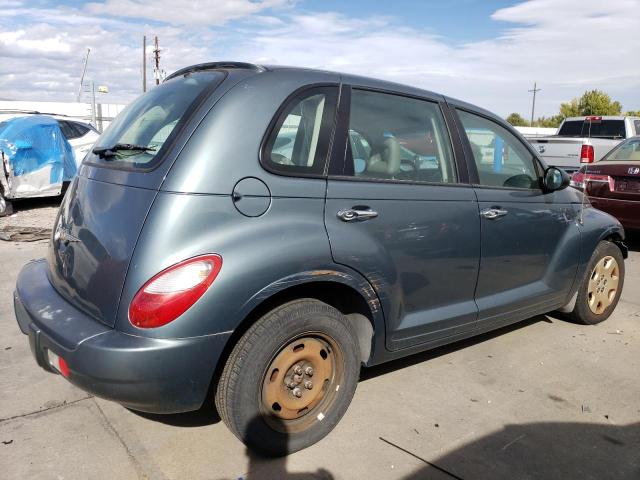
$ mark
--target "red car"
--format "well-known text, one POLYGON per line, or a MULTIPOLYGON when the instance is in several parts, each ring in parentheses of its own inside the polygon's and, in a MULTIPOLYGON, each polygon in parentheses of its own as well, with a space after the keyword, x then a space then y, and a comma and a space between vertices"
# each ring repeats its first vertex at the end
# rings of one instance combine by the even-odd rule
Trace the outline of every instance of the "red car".
POLYGON ((582 166, 572 177, 571 185, 586 192, 590 201, 593 206, 614 216, 621 222, 626 229, 635 230, 640 230, 640 135, 628 139, 606 154, 600 161, 582 166))

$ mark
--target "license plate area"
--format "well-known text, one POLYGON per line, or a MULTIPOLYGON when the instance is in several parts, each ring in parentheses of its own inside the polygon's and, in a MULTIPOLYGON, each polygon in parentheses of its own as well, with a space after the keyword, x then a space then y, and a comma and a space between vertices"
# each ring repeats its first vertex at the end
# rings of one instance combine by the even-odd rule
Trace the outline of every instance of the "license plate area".
POLYGON ((634 193, 640 193, 640 180, 635 179, 631 179, 623 177, 618 177, 615 182, 615 186, 617 191, 634 193))

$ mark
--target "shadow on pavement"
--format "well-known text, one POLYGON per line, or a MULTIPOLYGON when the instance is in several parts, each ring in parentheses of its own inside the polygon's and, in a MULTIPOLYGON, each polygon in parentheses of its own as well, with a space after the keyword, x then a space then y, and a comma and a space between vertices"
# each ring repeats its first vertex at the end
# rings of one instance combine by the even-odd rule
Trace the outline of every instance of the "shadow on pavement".
POLYGON ((425 463, 425 466, 402 480, 419 480, 433 478, 436 472, 438 479, 547 479, 551 480, 582 479, 603 479, 636 480, 640 478, 640 422, 624 426, 584 423, 532 423, 519 425, 507 425, 502 429, 463 446, 434 460, 424 459, 409 450, 415 449, 415 444, 408 449, 386 442, 425 463))
POLYGON ((31 210, 46 207, 59 207, 63 197, 61 194, 60 196, 52 197, 30 198, 16 200, 12 201, 13 209, 14 213, 22 211, 31 210))
MULTIPOLYGON (((246 447, 245 453, 248 459, 247 474, 238 478, 245 480, 269 480, 273 479, 300 480, 331 480, 335 477, 327 470, 320 468, 312 472, 287 472, 287 456, 273 457, 264 456, 251 450, 246 447)), ((269 443, 269 450, 273 452, 286 452, 290 439, 286 432, 276 436, 270 435, 268 440, 261 440, 261 433, 265 428, 264 420, 256 416, 250 423, 247 430, 247 436, 253 438, 255 442, 262 444, 269 443)), ((271 423, 282 424, 277 418, 271 417, 271 423)), ((284 431, 284 427, 279 430, 284 431)))
POLYGON ((175 414, 158 414, 142 412, 128 409, 131 412, 146 419, 172 426, 181 427, 199 427, 216 424, 221 420, 212 401, 204 404, 200 409, 195 411, 175 414))
POLYGON ((630 251, 640 252, 640 231, 626 231, 626 237, 625 242, 628 247, 630 251))
MULTIPOLYGON (((361 373, 360 382, 412 366, 449 353, 454 352, 485 341, 539 322, 553 323, 551 319, 546 316, 537 316, 519 323, 448 345, 424 352, 418 353, 374 367, 364 368, 361 373)), ((150 420, 173 426, 184 427, 200 427, 220 423, 220 418, 215 408, 213 388, 209 393, 202 407, 196 411, 177 414, 155 414, 129 410, 133 413, 150 420)))
POLYGON ((398 370, 442 356, 486 341, 540 322, 553 323, 553 320, 548 316, 541 315, 486 333, 427 351, 418 353, 379 365, 362 369, 360 377, 360 381, 364 381, 398 370))

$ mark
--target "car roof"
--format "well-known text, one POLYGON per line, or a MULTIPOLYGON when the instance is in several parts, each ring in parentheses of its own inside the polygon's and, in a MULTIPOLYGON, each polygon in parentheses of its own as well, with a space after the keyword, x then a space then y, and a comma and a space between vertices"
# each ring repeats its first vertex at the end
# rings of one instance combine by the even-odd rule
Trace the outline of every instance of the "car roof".
POLYGON ((624 120, 628 118, 631 119, 640 119, 640 117, 635 116, 631 116, 619 115, 615 116, 609 115, 610 116, 600 115, 591 115, 587 116, 566 117, 565 121, 584 121, 588 117, 599 117, 603 120, 624 120))
POLYGON ((80 119, 62 114, 56 114, 36 111, 32 110, 5 109, 0 111, 0 118, 6 117, 6 119, 15 118, 20 116, 39 115, 43 115, 48 116, 56 120, 61 120, 70 121, 83 124, 92 127, 90 122, 80 119))
POLYGON ((494 113, 472 104, 435 92, 408 85, 371 77, 313 68, 283 65, 261 64, 256 64, 244 62, 226 61, 218 61, 192 65, 179 70, 168 76, 166 80, 192 72, 210 70, 253 70, 257 74, 272 71, 301 71, 309 74, 311 79, 315 73, 319 76, 329 73, 341 76, 341 82, 357 87, 359 86, 411 96, 425 97, 445 101, 456 107, 467 109, 499 121, 506 125, 505 120, 494 113))

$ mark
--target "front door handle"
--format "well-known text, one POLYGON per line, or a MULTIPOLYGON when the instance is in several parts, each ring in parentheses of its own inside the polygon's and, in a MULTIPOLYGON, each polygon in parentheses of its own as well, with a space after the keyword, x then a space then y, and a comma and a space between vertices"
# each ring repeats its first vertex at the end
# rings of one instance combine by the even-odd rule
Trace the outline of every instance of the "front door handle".
POLYGON ((485 218, 490 219, 495 219, 501 217, 502 217, 508 214, 508 211, 503 209, 494 207, 495 208, 486 208, 480 211, 480 215, 485 218))
POLYGON ((364 221, 378 217, 378 212, 372 210, 367 208, 359 208, 355 207, 351 209, 343 209, 337 212, 337 217, 346 222, 364 221))

